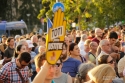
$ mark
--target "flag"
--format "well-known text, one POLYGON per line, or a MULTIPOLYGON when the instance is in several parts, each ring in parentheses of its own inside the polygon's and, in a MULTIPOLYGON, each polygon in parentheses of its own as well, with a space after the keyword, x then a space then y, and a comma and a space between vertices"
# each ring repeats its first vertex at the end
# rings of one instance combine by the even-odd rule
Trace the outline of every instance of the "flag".
POLYGON ((52 24, 51 20, 47 17, 47 34, 50 27, 51 28, 53 24, 52 24))

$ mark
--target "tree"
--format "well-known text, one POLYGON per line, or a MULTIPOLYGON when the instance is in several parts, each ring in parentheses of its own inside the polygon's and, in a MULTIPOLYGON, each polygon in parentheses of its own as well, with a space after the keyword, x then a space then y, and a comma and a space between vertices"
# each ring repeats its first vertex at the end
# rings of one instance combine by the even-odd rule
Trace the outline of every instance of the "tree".
MULTIPOLYGON (((29 21, 30 21, 30 25, 34 25, 39 23, 39 20, 37 19, 37 15, 39 11, 39 7, 40 5, 38 0, 19 0, 22 1, 22 4, 19 9, 20 13, 20 15, 19 19, 21 20, 22 19, 26 22, 27 22, 28 25, 28 19, 27 14, 30 14, 29 21)), ((32 27, 33 29, 33 26, 32 27)))

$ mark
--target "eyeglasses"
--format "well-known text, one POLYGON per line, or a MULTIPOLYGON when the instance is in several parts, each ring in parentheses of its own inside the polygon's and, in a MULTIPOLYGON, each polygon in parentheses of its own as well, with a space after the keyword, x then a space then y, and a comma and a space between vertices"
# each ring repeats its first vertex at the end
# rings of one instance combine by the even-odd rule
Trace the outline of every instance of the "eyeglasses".
POLYGON ((112 60, 107 63, 113 64, 114 60, 112 58, 112 60))
POLYGON ((62 63, 56 63, 56 65, 58 68, 61 64, 62 63))

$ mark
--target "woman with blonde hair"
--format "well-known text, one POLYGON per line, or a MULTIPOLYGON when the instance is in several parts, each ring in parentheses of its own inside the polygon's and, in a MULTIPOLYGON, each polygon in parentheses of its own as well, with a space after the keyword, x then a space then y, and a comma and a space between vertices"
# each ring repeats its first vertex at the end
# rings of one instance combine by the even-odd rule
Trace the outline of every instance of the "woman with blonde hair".
POLYGON ((102 64, 100 65, 99 65, 94 68, 88 72, 88 74, 91 80, 88 82, 84 82, 87 83, 112 83, 112 81, 116 76, 115 71, 110 65, 106 64, 102 64))

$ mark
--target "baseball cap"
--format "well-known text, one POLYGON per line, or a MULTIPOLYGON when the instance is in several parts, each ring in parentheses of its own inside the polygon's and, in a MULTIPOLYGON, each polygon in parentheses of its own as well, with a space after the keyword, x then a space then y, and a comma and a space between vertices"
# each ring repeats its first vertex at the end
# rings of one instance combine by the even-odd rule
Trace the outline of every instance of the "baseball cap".
POLYGON ((30 48, 34 47, 33 42, 32 44, 31 40, 26 40, 27 44, 28 42, 28 47, 30 48))

